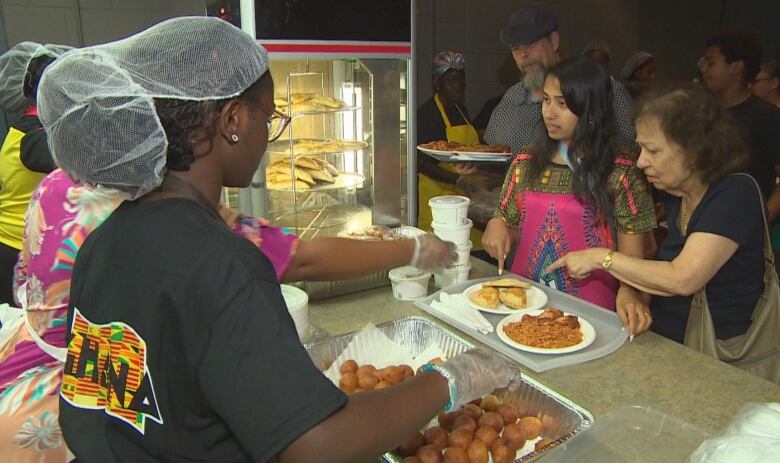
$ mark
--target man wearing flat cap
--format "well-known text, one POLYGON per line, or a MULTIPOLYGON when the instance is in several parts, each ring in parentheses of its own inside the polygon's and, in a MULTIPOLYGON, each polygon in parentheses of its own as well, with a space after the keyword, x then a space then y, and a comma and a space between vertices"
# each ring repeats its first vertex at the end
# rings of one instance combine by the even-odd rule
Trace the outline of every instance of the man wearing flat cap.
MULTIPOLYGON (((541 119, 541 104, 545 70, 561 61, 559 50, 560 41, 557 18, 547 10, 536 6, 529 6, 516 11, 511 15, 507 25, 500 30, 500 40, 510 47, 514 61, 522 74, 522 80, 509 89, 493 112, 484 135, 485 142, 492 144, 507 144, 516 152, 531 142, 535 128, 541 119)), ((631 98, 623 85, 613 79, 612 82, 616 120, 624 143, 630 146, 634 146, 635 132, 630 118, 631 98)))

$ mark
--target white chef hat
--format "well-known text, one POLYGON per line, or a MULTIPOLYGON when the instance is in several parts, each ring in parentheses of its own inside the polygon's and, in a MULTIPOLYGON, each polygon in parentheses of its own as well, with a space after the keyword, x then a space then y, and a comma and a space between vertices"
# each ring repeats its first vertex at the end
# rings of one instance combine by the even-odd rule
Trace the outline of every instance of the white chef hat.
POLYGON ((268 71, 268 56, 266 50, 254 39, 234 26, 218 18, 202 17, 181 17, 165 21, 123 40, 73 51, 55 62, 44 75, 39 87, 38 104, 39 116, 48 134, 50 148, 56 163, 68 173, 89 185, 116 188, 130 193, 132 198, 137 198, 159 186, 164 176, 168 143, 167 136, 155 110, 155 99, 178 99, 188 101, 222 100, 238 96, 268 71))

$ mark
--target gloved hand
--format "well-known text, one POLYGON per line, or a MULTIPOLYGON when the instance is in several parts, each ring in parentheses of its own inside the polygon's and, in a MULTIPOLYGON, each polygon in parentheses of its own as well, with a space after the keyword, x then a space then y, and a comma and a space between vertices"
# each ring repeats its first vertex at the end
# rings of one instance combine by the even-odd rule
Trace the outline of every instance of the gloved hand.
POLYGON ((439 366, 425 366, 423 370, 434 370, 439 372, 448 379, 450 390, 450 403, 445 407, 445 411, 456 410, 461 406, 475 399, 492 392, 496 389, 506 387, 513 389, 516 385, 520 375, 519 370, 494 351, 478 348, 467 351, 448 360, 439 366))
POLYGON ((425 271, 435 271, 452 264, 457 258, 455 243, 443 241, 434 235, 430 234, 423 235, 414 237, 415 243, 415 247, 412 259, 409 265, 413 266, 425 271))

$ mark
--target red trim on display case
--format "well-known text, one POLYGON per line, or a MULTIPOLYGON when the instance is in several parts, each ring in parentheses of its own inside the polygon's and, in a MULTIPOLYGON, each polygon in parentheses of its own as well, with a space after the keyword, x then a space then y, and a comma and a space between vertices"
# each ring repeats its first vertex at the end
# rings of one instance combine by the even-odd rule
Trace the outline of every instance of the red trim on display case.
POLYGON ((411 55, 411 45, 387 45, 351 44, 323 44, 273 43, 263 43, 261 39, 261 44, 271 53, 344 53, 367 54, 404 54, 411 55))

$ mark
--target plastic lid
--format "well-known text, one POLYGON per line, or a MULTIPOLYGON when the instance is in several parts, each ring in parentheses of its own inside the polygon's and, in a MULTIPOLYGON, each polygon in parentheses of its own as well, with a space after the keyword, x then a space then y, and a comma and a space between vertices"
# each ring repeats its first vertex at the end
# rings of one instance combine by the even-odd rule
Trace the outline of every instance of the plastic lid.
POLYGON ((388 275, 391 280, 397 281, 420 280, 428 278, 432 275, 415 267, 411 266, 404 266, 402 267, 398 267, 390 270, 388 275))
POLYGON ((308 296, 306 292, 296 287, 288 285, 282 284, 281 287, 283 297, 287 305, 289 311, 291 312, 299 310, 305 307, 308 302, 308 296))
POLYGON ((444 196, 438 196, 430 199, 428 203, 429 206, 444 207, 467 206, 470 204, 470 200, 468 197, 455 195, 446 195, 444 196))

